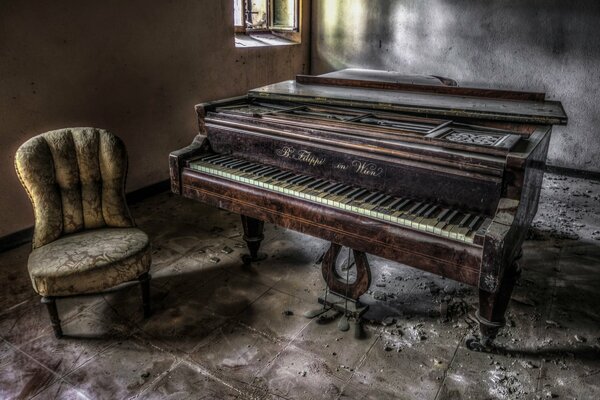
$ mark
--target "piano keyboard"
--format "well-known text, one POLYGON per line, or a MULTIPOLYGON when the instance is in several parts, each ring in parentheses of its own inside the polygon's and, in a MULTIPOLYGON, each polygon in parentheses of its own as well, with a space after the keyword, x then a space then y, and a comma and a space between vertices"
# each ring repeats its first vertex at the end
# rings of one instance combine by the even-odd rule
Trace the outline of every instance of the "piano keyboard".
POLYGON ((367 189, 283 170, 276 167, 244 160, 226 155, 212 154, 189 162, 189 167, 200 172, 295 197, 362 215, 463 242, 473 243, 473 238, 478 229, 487 227, 491 220, 483 215, 458 211, 445 206, 410 198, 397 197, 383 193, 374 192, 367 189))

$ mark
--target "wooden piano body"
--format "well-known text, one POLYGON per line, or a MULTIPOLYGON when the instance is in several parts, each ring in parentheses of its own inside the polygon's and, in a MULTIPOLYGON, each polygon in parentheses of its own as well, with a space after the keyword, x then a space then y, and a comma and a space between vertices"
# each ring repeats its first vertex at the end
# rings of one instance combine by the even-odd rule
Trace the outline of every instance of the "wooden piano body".
MULTIPOLYGON (((172 192, 241 214, 251 257, 257 258, 264 221, 328 240, 333 244, 325 260, 330 269, 342 244, 357 251, 356 255, 370 253, 480 288, 479 321, 484 345, 489 344, 504 323, 504 315, 517 274, 522 241, 536 212, 552 125, 567 123, 561 103, 544 101, 544 94, 478 89, 448 86, 446 80, 411 83, 394 75, 379 73, 380 80, 346 70, 319 76, 298 76, 296 81, 287 81, 250 91, 246 96, 197 105, 199 132, 190 146, 170 154, 172 192)), ((356 260, 359 272, 348 297, 356 300, 370 285, 370 272, 356 260)), ((324 271, 324 276, 333 292, 342 293, 341 282, 324 271)))

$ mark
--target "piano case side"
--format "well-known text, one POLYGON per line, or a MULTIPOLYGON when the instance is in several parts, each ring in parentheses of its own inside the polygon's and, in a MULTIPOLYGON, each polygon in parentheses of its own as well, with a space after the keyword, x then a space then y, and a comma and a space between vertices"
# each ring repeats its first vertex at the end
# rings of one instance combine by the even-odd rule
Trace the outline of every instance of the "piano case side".
POLYGON ((537 211, 551 132, 551 127, 545 126, 539 128, 530 138, 528 145, 522 151, 510 154, 507 160, 507 168, 505 174, 505 186, 493 220, 484 238, 481 271, 479 282, 479 288, 484 291, 493 292, 498 291, 506 270, 520 254, 522 244, 532 221, 537 211))

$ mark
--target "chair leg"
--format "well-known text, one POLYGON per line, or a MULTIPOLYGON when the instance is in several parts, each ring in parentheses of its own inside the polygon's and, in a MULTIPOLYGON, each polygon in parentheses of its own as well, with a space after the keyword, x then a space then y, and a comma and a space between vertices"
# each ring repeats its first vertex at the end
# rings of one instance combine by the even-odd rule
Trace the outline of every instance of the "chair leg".
POLYGON ((41 302, 46 305, 47 309, 49 313, 51 324, 53 328, 55 336, 59 340, 63 335, 58 314, 56 303, 56 299, 53 297, 48 297, 44 296, 41 298, 41 302))
POLYGON ((141 286, 142 296, 142 302, 143 306, 144 318, 148 318, 151 314, 150 299, 150 282, 151 276, 148 272, 143 274, 138 277, 141 286))

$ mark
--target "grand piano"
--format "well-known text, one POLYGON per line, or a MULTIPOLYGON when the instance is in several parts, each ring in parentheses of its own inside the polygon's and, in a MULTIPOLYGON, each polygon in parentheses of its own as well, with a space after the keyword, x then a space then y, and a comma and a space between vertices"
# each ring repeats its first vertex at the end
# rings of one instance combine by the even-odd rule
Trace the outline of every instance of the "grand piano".
POLYGON ((504 317, 520 266, 521 246, 529 226, 536 213, 552 126, 568 122, 560 102, 546 101, 544 93, 486 89, 460 86, 450 79, 431 76, 407 76, 389 72, 348 69, 318 76, 300 75, 294 79, 251 90, 244 96, 196 105, 199 131, 189 146, 169 154, 172 192, 240 214, 249 251, 248 262, 261 259, 260 247, 264 222, 272 223, 332 242, 322 262, 323 275, 329 290, 329 301, 324 300, 324 311, 337 305, 341 299, 354 304, 353 313, 362 310, 359 299, 372 282, 366 252, 477 287, 479 292, 479 309, 476 315, 481 335, 466 342, 469 349, 482 350, 490 345, 505 321, 504 317), (356 266, 353 280, 346 279, 335 264, 343 245, 352 249, 356 266))

